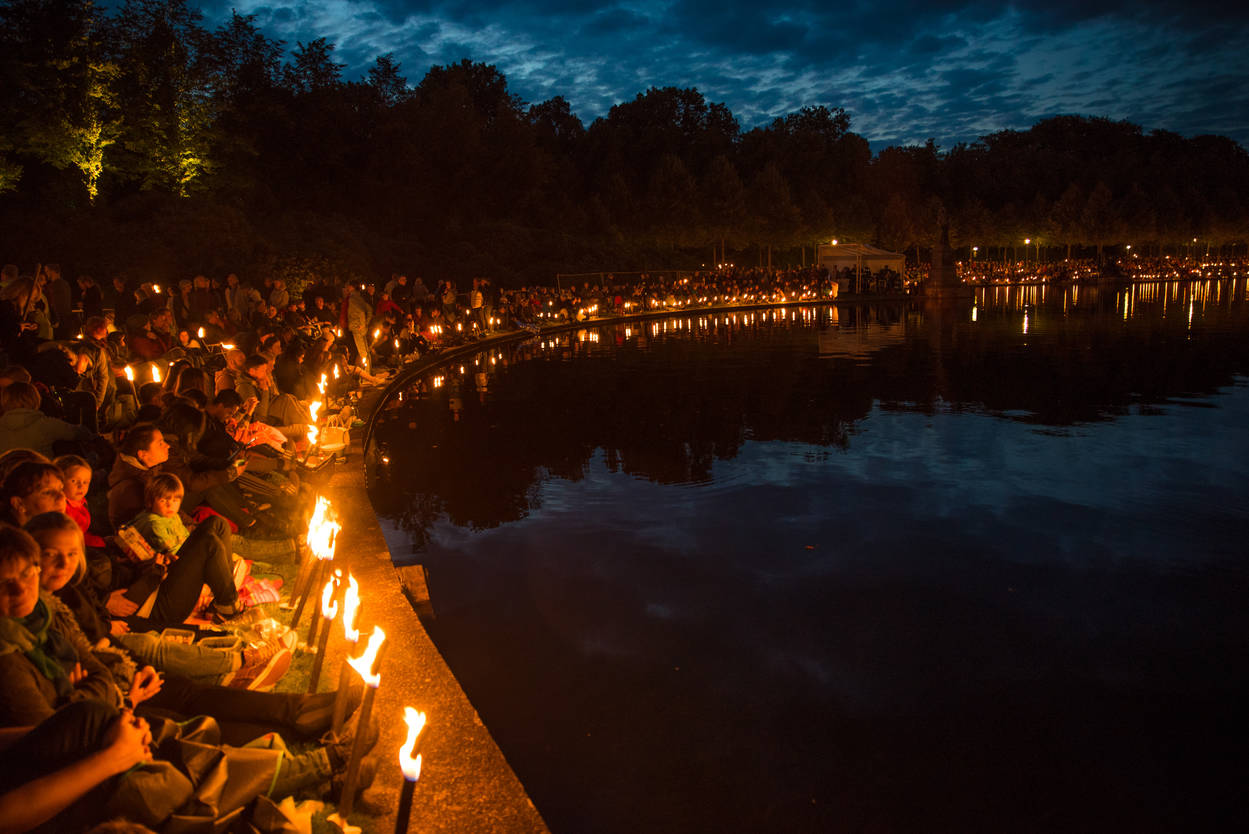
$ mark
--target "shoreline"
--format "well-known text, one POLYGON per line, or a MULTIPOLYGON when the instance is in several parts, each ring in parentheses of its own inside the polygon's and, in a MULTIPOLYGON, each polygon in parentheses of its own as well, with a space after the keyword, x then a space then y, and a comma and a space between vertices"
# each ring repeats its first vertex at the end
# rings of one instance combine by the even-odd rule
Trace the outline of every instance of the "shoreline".
MULTIPOLYGON (((377 779, 355 804, 358 811, 374 816, 378 833, 395 829, 399 793, 404 782, 397 753, 407 734, 402 710, 407 705, 426 712, 429 720, 418 745, 424 764, 416 787, 409 830, 425 832, 501 832, 521 834, 546 834, 549 829, 430 637, 406 594, 366 490, 363 435, 348 448, 346 461, 335 461, 332 473, 320 491, 332 502, 342 525, 338 550, 361 585, 363 604, 361 622, 365 630, 378 623, 386 632, 387 643, 374 710, 382 731, 374 754, 378 761, 377 779)), ((346 646, 341 639, 330 640, 320 690, 334 689, 346 646)), ((370 391, 361 402, 361 417, 367 420, 382 399, 370 391)))

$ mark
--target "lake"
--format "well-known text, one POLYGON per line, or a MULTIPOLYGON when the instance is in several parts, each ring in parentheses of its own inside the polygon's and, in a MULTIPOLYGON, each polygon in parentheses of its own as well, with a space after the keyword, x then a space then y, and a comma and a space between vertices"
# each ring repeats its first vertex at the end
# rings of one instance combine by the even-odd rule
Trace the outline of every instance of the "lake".
POLYGON ((437 617, 428 630, 552 830, 559 833, 656 831, 1223 831, 1249 817, 1245 703, 1249 680, 1249 304, 1244 280, 1119 287, 985 287, 966 305, 825 305, 697 313, 571 330, 489 350, 416 380, 378 418, 368 487, 396 561, 425 564, 437 617))

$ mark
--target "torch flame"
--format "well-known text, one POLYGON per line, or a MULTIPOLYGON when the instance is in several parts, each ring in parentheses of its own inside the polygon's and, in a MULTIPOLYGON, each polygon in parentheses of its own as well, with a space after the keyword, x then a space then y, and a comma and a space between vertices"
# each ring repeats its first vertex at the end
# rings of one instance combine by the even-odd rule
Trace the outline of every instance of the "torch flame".
POLYGON ((329 516, 330 505, 327 499, 318 496, 313 515, 309 522, 306 543, 319 560, 333 559, 337 533, 341 530, 340 525, 329 516))
POLYGON ((406 779, 414 782, 419 779, 422 758, 420 754, 412 757, 418 738, 426 723, 426 713, 410 707, 405 707, 404 714, 404 719, 407 726, 407 736, 403 746, 399 749, 399 760, 402 771, 406 779))
POLYGON ((353 667, 361 676, 364 683, 370 687, 377 688, 380 683, 380 671, 374 672, 373 668, 377 654, 385 640, 385 633, 380 626, 375 625, 372 633, 369 638, 366 648, 361 656, 357 658, 348 658, 347 663, 353 667))
POLYGON ((321 596, 322 614, 326 619, 332 620, 337 616, 339 605, 334 593, 341 582, 341 570, 335 570, 333 575, 328 579, 325 585, 321 596))
POLYGON ((345 638, 353 644, 358 642, 360 633, 357 623, 360 602, 359 587, 358 582, 349 571, 348 576, 348 586, 344 594, 343 607, 344 613, 343 622, 345 638))

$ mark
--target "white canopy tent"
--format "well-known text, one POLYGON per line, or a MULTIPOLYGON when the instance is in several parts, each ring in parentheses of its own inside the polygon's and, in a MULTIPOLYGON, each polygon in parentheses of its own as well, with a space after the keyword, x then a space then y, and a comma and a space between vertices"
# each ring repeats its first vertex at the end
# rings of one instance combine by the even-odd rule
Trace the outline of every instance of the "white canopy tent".
POLYGON ((817 265, 827 268, 833 276, 840 269, 851 268, 855 270, 856 286, 865 268, 874 273, 883 268, 888 267, 900 275, 905 275, 905 255, 860 243, 820 244, 817 251, 817 265))

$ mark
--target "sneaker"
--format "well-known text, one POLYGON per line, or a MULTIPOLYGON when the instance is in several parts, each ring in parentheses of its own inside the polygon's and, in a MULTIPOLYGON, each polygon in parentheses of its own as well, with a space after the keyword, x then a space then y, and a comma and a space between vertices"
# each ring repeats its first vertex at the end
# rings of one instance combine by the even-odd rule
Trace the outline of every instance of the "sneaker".
POLYGON ((230 687, 251 690, 270 690, 279 681, 289 668, 292 660, 292 652, 284 647, 267 644, 259 647, 243 649, 244 663, 229 682, 230 687))

